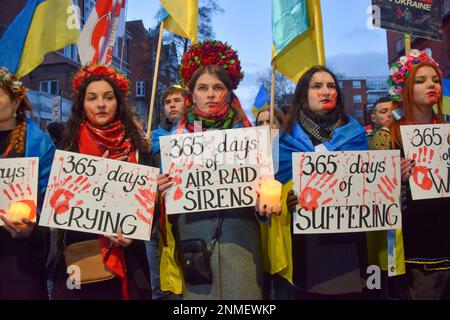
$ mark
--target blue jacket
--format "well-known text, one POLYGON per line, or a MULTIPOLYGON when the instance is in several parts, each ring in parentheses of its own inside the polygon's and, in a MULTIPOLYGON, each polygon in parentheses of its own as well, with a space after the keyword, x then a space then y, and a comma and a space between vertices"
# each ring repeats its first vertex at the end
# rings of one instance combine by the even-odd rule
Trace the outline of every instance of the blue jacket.
POLYGON ((34 123, 29 119, 27 119, 27 125, 25 149, 25 157, 39 157, 39 169, 38 192, 38 204, 42 203, 48 183, 53 158, 55 151, 55 147, 50 137, 46 134, 34 123))

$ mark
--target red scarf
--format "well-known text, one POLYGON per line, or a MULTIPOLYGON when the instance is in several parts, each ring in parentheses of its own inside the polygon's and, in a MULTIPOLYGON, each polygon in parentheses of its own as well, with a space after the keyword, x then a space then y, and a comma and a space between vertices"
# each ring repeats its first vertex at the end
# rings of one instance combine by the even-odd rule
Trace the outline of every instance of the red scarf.
MULTIPOLYGON (((126 137, 126 132, 122 123, 119 119, 110 124, 102 127, 96 127, 85 121, 81 124, 78 139, 78 147, 80 153, 100 157, 109 149, 109 158, 115 159, 126 154, 129 158, 129 162, 137 164, 136 153, 130 139, 126 137)), ((100 234, 99 241, 104 264, 109 270, 122 280, 122 296, 123 300, 128 300, 128 294, 127 271, 123 247, 113 245, 108 239, 100 234)))

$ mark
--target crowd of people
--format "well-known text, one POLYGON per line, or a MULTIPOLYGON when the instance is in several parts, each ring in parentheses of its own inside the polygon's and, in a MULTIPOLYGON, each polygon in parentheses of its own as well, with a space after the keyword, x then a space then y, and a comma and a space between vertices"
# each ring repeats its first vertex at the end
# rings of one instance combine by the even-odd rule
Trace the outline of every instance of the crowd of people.
MULTIPOLYGON (((93 64, 82 68, 73 77, 73 105, 68 123, 52 123, 47 129, 50 136, 39 129, 30 119, 32 110, 23 85, 6 68, 0 68, 0 152, 3 158, 39 157, 38 217, 36 223, 24 218, 21 224, 14 223, 1 213, 0 218, 4 223, 0 228, 0 299, 95 299, 122 300, 171 299, 202 300, 243 299, 247 300, 296 299, 450 299, 450 202, 448 198, 413 200, 408 184, 416 162, 405 157, 400 131, 402 125, 445 123, 442 111, 442 71, 426 51, 413 50, 399 60, 408 62, 390 75, 390 96, 383 97, 374 104, 370 118, 373 123, 365 128, 347 113, 341 89, 334 73, 323 66, 313 66, 299 78, 290 108, 274 108, 273 129, 279 129, 277 148, 279 156, 275 179, 283 184, 283 195, 277 208, 248 207, 189 214, 167 215, 165 205, 167 191, 173 187, 174 176, 161 172, 157 178, 158 192, 150 239, 146 241, 127 239, 119 230, 116 237, 69 230, 51 230, 38 224, 40 211, 47 186, 54 153, 56 149, 161 168, 160 137, 197 131, 225 130, 252 126, 234 92, 243 78, 239 57, 230 46, 219 41, 208 40, 191 46, 184 55, 181 64, 181 82, 168 87, 160 98, 164 107, 164 118, 148 139, 134 110, 128 105, 129 83, 125 76, 112 67, 93 64), (292 234, 292 221, 299 195, 293 191, 292 155, 296 152, 391 150, 401 151, 402 228, 396 230, 330 234, 292 234), (74 246, 81 247, 89 243, 110 275, 101 281, 82 284, 80 290, 69 287, 67 258, 74 246), (187 272, 184 251, 194 240, 208 250, 206 275, 187 272), (366 285, 367 267, 374 264, 383 269, 381 290, 369 290, 366 285), (401 254, 395 255, 398 276, 387 277, 388 243, 393 241, 401 254)), ((270 125, 270 107, 259 109, 254 126, 270 125)))

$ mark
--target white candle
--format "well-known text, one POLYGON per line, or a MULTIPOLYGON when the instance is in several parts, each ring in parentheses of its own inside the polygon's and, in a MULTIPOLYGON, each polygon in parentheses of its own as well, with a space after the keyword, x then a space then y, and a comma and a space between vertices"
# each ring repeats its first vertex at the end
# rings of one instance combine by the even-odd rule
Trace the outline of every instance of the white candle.
POLYGON ((275 180, 267 180, 263 181, 260 192, 260 212, 266 204, 266 210, 270 210, 270 208, 274 208, 271 210, 276 212, 281 201, 281 196, 282 184, 275 180))
POLYGON ((30 218, 31 210, 30 206, 22 202, 17 202, 12 204, 11 204, 8 211, 8 220, 9 220, 14 223, 18 224, 22 224, 22 218, 30 218))

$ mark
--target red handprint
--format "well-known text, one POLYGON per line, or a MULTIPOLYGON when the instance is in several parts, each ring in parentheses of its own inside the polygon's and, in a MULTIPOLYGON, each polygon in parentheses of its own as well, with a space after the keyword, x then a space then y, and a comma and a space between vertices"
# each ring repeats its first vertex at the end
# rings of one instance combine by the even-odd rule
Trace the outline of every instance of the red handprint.
POLYGON ((188 163, 189 158, 185 158, 182 163, 182 167, 180 168, 175 168, 174 163, 172 163, 170 168, 169 171, 170 176, 173 176, 173 186, 177 188, 174 193, 173 198, 174 201, 181 199, 184 193, 180 187, 182 183, 181 175, 186 167, 189 171, 193 165, 193 161, 188 163))
MULTIPOLYGON (((75 194, 78 190, 78 194, 87 190, 92 185, 89 183, 87 183, 88 179, 87 177, 79 176, 76 180, 72 182, 73 176, 68 176, 65 180, 53 194, 49 202, 51 207, 53 208, 56 214, 61 214, 67 212, 71 206, 71 202, 75 201, 75 194), (70 181, 71 183, 66 187, 65 187, 70 181)), ((75 206, 78 206, 84 203, 81 199, 80 201, 76 201, 75 206)))
POLYGON ((144 222, 150 225, 152 221, 154 212, 154 205, 156 197, 156 193, 151 191, 147 189, 141 189, 137 192, 141 195, 135 194, 136 201, 137 200, 145 210, 145 214, 149 217, 147 217, 138 209, 135 214, 144 222))
POLYGON ((429 176, 429 169, 427 164, 431 164, 431 160, 433 159, 434 153, 434 149, 429 149, 429 154, 427 157, 427 153, 428 149, 427 146, 419 147, 419 154, 413 153, 413 158, 416 163, 414 167, 412 172, 414 183, 419 187, 424 190, 431 190, 433 182, 429 176), (427 160, 428 157, 428 162, 427 160))
POLYGON ((396 201, 391 195, 396 187, 398 186, 397 179, 392 180, 387 176, 382 176, 381 179, 381 184, 377 184, 377 186, 378 190, 382 193, 385 198, 393 203, 396 203, 396 201))
MULTIPOLYGON (((328 191, 332 189, 337 183, 337 179, 333 180, 334 174, 323 173, 320 176, 316 173, 314 173, 309 180, 305 187, 301 192, 299 196, 298 203, 304 208, 308 211, 312 211, 319 206, 318 200, 322 195, 322 191, 328 191), (315 178, 320 177, 317 179, 315 178), (313 187, 309 186, 312 185, 313 187)), ((332 197, 330 197, 321 202, 321 205, 324 205, 332 201, 332 197)))
MULTIPOLYGON (((32 193, 31 189, 29 185, 27 185, 25 193, 20 184, 17 183, 16 185, 10 184, 7 188, 2 191, 5 196, 7 197, 10 202, 10 206, 17 203, 22 203, 29 207, 30 211, 28 217, 29 221, 34 221, 36 217, 36 202, 30 198, 32 197, 32 193)), ((4 210, 0 210, 0 214, 6 215, 8 213, 4 210)), ((14 222, 20 222, 19 220, 14 222)))

